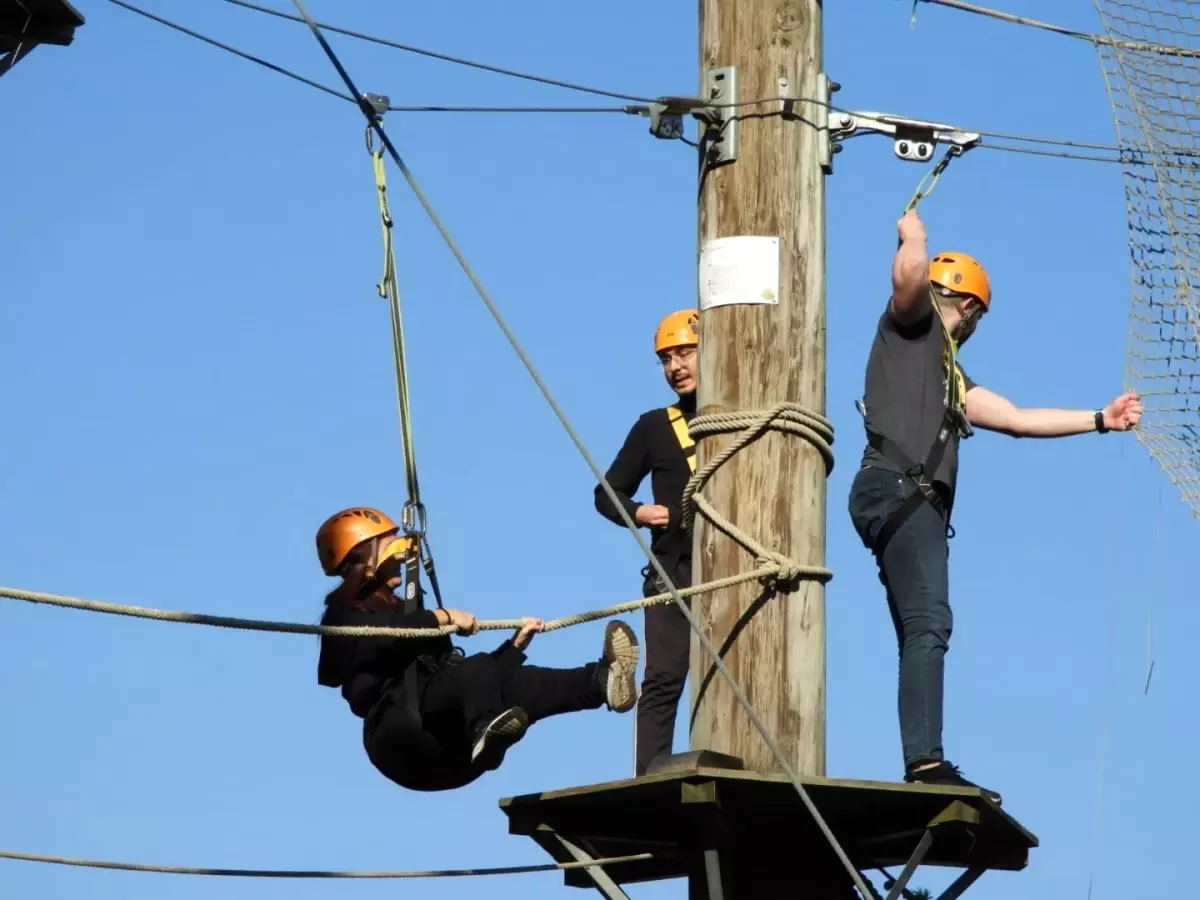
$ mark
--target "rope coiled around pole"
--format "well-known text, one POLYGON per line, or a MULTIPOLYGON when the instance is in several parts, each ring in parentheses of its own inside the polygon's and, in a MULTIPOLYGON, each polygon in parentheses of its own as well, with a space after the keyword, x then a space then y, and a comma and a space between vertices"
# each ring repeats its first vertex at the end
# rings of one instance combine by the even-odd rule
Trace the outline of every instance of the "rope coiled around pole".
POLYGON ((716 528, 739 544, 758 560, 760 567, 776 567, 778 580, 786 582, 802 578, 826 582, 832 578, 832 571, 822 566, 803 564, 768 548, 718 512, 700 492, 716 471, 736 454, 771 430, 803 438, 822 455, 828 476, 834 465, 833 449, 834 431, 830 420, 798 403, 784 401, 764 410, 729 411, 697 415, 690 424, 689 431, 694 440, 721 434, 737 433, 737 437, 703 464, 689 480, 684 490, 682 524, 689 532, 693 530, 695 513, 699 512, 716 528))

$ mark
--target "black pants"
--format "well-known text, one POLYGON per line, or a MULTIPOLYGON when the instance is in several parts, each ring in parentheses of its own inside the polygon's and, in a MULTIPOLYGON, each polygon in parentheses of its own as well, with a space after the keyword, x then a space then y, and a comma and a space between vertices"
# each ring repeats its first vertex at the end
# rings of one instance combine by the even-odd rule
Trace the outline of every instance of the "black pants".
MULTIPOLYGON (((899 646, 899 675, 898 708, 903 752, 905 764, 942 759, 944 663, 954 622, 949 600, 947 528, 945 519, 931 504, 923 503, 895 533, 881 557, 876 556, 899 646)), ((877 468, 863 468, 854 479, 849 500, 850 517, 860 537, 869 548, 888 517, 918 488, 907 477, 877 468)))
POLYGON ((404 679, 399 679, 367 717, 364 728, 364 744, 370 761, 389 779, 412 790, 436 791, 465 786, 484 773, 469 762, 474 731, 508 708, 521 706, 531 723, 555 715, 601 707, 606 699, 597 661, 570 670, 523 665, 525 655, 507 642, 494 652, 477 654, 422 670, 418 677, 416 711, 404 679))
MULTIPOLYGON (((637 721, 635 773, 642 776, 654 757, 671 753, 678 706, 689 669, 690 628, 686 618, 673 599, 670 603, 648 607, 644 610, 646 662, 645 673, 637 709, 637 721)), ((691 587, 691 560, 684 560, 667 570, 677 588, 691 587)), ((664 592, 653 569, 649 569, 643 585, 643 597, 664 592)))

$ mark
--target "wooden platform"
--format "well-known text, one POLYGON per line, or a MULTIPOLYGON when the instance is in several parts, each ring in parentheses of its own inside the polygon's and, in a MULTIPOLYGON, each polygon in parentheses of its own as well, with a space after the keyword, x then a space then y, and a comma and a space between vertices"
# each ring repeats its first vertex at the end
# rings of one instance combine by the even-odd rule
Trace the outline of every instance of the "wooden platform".
MULTIPOLYGON (((748 887, 747 879, 729 873, 745 863, 756 871, 754 897, 774 896, 762 880, 764 867, 791 870, 791 883, 823 886, 817 893, 803 892, 802 897, 849 897, 850 879, 789 780, 784 776, 698 766, 638 778, 501 799, 500 806, 509 818, 509 833, 530 836, 559 862, 653 853, 655 859, 565 872, 567 886, 598 888, 609 897, 625 897, 618 885, 690 876, 691 882, 704 882, 705 850, 719 849, 726 900, 738 900, 749 891, 729 890, 729 879, 748 887)), ((975 789, 809 777, 802 779, 809 796, 853 863, 863 873, 887 866, 931 865, 966 869, 959 892, 942 895, 954 898, 986 870, 1021 870, 1027 863, 1028 851, 1039 844, 1036 837, 975 789)), ((708 897, 693 885, 691 896, 708 897)))

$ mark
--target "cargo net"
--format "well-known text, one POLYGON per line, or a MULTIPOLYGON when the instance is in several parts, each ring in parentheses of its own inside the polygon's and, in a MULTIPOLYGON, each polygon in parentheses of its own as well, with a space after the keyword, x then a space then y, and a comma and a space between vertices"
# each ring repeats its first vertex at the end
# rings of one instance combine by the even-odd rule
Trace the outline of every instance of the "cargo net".
POLYGON ((1131 255, 1132 298, 1125 388, 1141 393, 1145 407, 1139 438, 1179 490, 1194 516, 1200 517, 1200 187, 1200 0, 1096 0, 1105 35, 1097 42, 1121 148, 1128 212, 1131 255))

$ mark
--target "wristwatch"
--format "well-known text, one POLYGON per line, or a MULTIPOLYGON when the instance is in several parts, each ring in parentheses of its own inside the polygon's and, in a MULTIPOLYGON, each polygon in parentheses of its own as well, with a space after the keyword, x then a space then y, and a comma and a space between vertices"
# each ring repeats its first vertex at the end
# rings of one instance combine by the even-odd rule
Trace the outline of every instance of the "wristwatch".
POLYGON ((1104 419, 1103 410, 1097 410, 1094 415, 1094 420, 1097 433, 1105 433, 1110 430, 1104 425, 1104 419))

